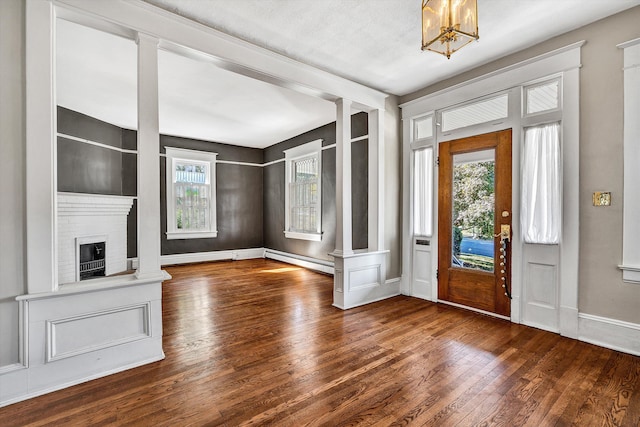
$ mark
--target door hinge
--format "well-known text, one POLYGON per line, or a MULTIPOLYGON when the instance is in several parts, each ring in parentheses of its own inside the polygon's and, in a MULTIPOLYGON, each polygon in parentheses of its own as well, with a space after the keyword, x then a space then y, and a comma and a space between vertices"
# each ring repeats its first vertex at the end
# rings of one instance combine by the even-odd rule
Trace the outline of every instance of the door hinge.
POLYGON ((436 159, 436 166, 439 166, 440 164, 440 160, 439 155, 436 159))
POLYGON ((436 279, 439 279, 439 271, 437 268, 436 273, 436 279))

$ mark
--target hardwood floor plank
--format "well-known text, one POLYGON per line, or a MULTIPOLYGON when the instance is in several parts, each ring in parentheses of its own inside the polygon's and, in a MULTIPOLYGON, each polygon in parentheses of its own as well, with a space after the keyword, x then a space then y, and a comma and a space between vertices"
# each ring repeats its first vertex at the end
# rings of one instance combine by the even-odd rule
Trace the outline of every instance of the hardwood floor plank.
POLYGON ((261 259, 168 267, 173 279, 163 285, 163 336, 164 360, 25 401, 0 409, 0 426, 190 426, 274 425, 279 426, 382 426, 419 425, 434 426, 503 425, 507 426, 602 425, 637 426, 640 421, 640 358, 449 306, 402 296, 345 311, 332 307, 332 277, 271 260, 261 259))

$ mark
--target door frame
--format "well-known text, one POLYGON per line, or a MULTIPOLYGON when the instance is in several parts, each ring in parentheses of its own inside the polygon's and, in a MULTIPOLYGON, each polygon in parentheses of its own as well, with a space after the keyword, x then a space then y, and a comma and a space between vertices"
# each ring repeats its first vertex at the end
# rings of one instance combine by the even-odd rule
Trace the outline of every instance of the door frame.
MULTIPOLYGON (((513 156, 514 228, 511 321, 521 323, 521 301, 523 269, 521 233, 519 229, 520 150, 523 128, 520 99, 523 85, 555 76, 562 77, 562 216, 562 237, 559 248, 558 328, 555 332, 573 338, 578 338, 578 288, 579 204, 579 71, 581 64, 581 46, 586 42, 580 41, 561 48, 456 84, 400 105, 403 119, 403 237, 403 257, 402 294, 415 295, 412 282, 412 261, 410 255, 412 251, 412 184, 411 180, 412 146, 417 142, 413 137, 413 120, 418 117, 502 91, 515 90, 517 97, 510 97, 509 123, 495 125, 490 131, 513 127, 513 156)), ((431 301, 437 301, 437 290, 432 286, 427 291, 431 301)), ((437 200, 433 200, 433 216, 437 215, 437 200)), ((460 131, 483 133, 470 127, 460 131)), ((464 136, 461 132, 450 139, 456 139, 464 136)), ((437 241, 437 230, 430 238, 437 241)), ((435 268, 431 282, 435 284, 435 268)), ((438 141, 448 135, 438 135, 438 141)), ((437 188, 437 173, 433 184, 437 188)), ((437 148, 435 138, 432 145, 437 148)))

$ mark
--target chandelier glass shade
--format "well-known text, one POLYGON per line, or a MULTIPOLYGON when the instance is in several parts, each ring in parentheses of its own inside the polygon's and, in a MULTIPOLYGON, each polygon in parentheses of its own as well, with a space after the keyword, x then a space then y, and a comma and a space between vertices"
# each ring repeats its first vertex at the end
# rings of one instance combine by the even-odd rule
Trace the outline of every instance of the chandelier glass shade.
POLYGON ((455 52, 471 42, 478 39, 477 0, 422 0, 422 50, 429 50, 443 55, 449 58, 455 52))

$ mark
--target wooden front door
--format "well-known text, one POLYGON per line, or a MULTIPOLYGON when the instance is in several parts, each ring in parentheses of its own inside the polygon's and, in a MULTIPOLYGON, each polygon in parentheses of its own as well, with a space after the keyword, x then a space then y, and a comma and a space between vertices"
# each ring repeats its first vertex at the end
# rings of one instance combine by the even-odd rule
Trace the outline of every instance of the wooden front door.
POLYGON ((501 237, 511 237, 512 205, 512 159, 511 148, 512 134, 510 130, 480 135, 439 144, 438 271, 438 299, 455 303, 506 316, 510 316, 510 299, 508 295, 511 274, 510 243, 501 237))

